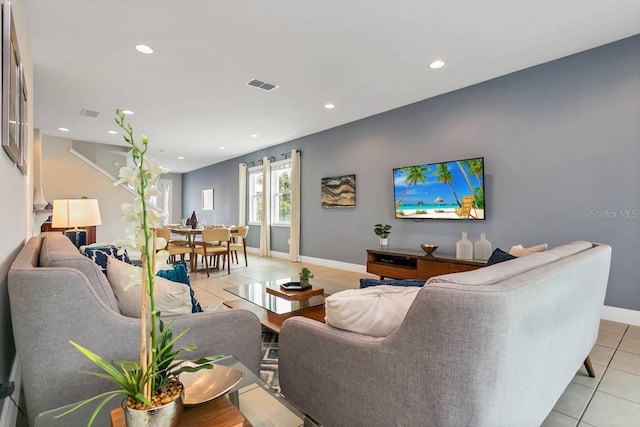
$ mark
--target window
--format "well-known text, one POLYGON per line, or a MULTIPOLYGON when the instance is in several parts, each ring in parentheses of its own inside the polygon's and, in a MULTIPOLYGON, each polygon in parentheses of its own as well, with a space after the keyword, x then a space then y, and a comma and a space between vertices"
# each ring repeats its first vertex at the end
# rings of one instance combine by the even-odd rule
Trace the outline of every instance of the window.
POLYGON ((290 225, 291 221, 291 160, 286 160, 282 161, 271 163, 271 223, 281 225, 290 225))
MULTIPOLYGON (((291 221, 291 160, 287 159, 282 161, 271 163, 271 181, 270 185, 271 209, 268 220, 270 224, 277 225, 290 225, 291 221)), ((257 224, 261 222, 263 211, 262 201, 263 185, 263 181, 262 167, 249 168, 248 185, 249 211, 249 223, 257 224)))
POLYGON ((171 195, 172 181, 165 179, 160 179, 157 185, 151 187, 158 191, 158 194, 149 197, 149 201, 162 212, 165 217, 164 220, 164 224, 170 223, 172 218, 171 217, 171 195))
POLYGON ((257 167, 249 169, 248 189, 249 195, 249 223, 260 223, 262 218, 262 202, 263 180, 262 167, 257 167))

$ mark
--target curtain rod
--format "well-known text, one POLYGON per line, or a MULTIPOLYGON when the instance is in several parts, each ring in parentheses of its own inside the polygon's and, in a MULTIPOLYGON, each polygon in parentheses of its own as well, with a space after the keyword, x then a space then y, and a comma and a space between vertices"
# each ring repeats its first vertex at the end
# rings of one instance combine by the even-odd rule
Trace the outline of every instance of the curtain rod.
MULTIPOLYGON (((246 162, 247 167, 253 167, 257 165, 262 165, 263 163, 263 159, 260 159, 256 161, 246 162)), ((284 159, 288 159, 291 158, 292 154, 291 152, 281 153, 280 157, 283 157, 284 159)), ((274 162, 276 161, 276 157, 274 156, 270 156, 269 159, 270 161, 274 162)), ((301 150, 294 150, 301 155, 301 150)))

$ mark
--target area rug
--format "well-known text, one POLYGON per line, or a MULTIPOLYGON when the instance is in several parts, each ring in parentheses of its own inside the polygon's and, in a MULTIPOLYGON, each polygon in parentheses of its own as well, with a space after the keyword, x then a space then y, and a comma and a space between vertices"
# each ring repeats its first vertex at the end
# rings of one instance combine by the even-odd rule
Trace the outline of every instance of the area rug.
POLYGON ((260 372, 261 379, 271 386, 274 389, 280 393, 280 389, 278 375, 278 335, 270 331, 263 328, 262 335, 262 356, 260 372))

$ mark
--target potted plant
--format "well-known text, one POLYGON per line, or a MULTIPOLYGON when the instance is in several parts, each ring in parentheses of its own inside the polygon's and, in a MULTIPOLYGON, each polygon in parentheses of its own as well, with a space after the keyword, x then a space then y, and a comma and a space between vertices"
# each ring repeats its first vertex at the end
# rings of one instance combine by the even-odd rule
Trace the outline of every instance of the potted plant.
POLYGON ((310 270, 308 268, 304 267, 305 268, 302 268, 299 274, 300 284, 301 288, 306 288, 310 287, 309 280, 309 279, 314 277, 310 270))
MULTIPOLYGON (((174 338, 169 325, 165 327, 155 306, 154 287, 157 266, 165 264, 169 254, 163 250, 156 252, 156 248, 166 246, 164 239, 156 237, 155 228, 161 225, 163 216, 148 208, 149 198, 157 193, 155 187, 161 174, 166 172, 156 161, 146 158, 148 139, 143 135, 139 144, 134 141, 132 126, 124 121, 124 114, 116 109, 116 122, 125 132, 124 139, 131 146, 134 168, 124 167, 120 169, 120 179, 113 184, 127 183, 135 189, 136 195, 133 203, 124 203, 122 209, 127 226, 127 237, 113 243, 123 249, 127 248, 140 251, 142 259, 141 276, 134 279, 129 286, 139 285, 141 294, 141 330, 140 357, 138 361, 107 361, 74 341, 69 342, 104 372, 90 372, 94 375, 117 384, 119 388, 87 399, 60 416, 65 415, 94 400, 102 399, 88 421, 90 427, 97 415, 107 402, 118 396, 127 397, 123 404, 127 425, 132 425, 136 419, 171 419, 157 425, 176 426, 182 407, 181 401, 182 387, 177 378, 181 372, 194 372, 203 368, 212 368, 211 362, 218 357, 195 360, 191 367, 185 367, 175 360, 180 351, 193 351, 196 346, 183 346, 174 351, 174 345, 188 330, 183 331, 174 338), (138 411, 153 411, 154 415, 150 417, 138 411)), ((136 425, 153 425, 145 423, 136 425)))
POLYGON ((380 224, 375 224, 374 228, 374 232, 380 239, 380 245, 383 246, 388 246, 388 237, 391 231, 392 226, 387 224, 383 224, 385 225, 378 223, 380 224))

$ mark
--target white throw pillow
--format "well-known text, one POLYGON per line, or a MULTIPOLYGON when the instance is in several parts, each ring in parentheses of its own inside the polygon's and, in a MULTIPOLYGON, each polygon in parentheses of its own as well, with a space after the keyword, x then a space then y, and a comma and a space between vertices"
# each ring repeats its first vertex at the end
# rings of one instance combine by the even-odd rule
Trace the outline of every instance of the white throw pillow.
POLYGON ((402 322, 421 287, 405 287, 386 285, 380 285, 366 288, 342 291, 327 297, 325 302, 326 318, 326 323, 337 328, 375 337, 383 337, 388 335, 396 329, 402 322))
MULTIPOLYGON (((141 271, 140 267, 131 265, 111 257, 108 260, 107 271, 108 279, 114 292, 121 313, 126 316, 136 318, 140 318, 141 290, 139 286, 135 286, 125 289, 135 276, 140 277, 141 271)), ((192 305, 189 287, 184 284, 170 281, 161 277, 155 276, 154 289, 156 308, 160 312, 162 316, 169 316, 190 313, 192 312, 192 305)))
POLYGON ((525 248, 521 245, 514 246, 510 249, 509 253, 514 256, 519 257, 531 254, 537 252, 544 251, 548 249, 548 244, 541 244, 531 247, 525 248))

